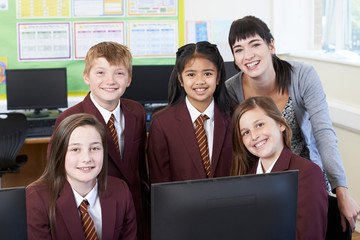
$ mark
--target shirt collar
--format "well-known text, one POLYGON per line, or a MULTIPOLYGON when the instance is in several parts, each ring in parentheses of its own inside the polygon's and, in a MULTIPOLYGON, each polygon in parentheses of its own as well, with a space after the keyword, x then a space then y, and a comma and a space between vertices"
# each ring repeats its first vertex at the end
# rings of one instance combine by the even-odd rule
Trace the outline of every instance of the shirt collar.
POLYGON ((96 198, 98 194, 98 183, 96 179, 96 183, 91 191, 84 197, 83 197, 78 193, 77 193, 75 189, 72 188, 74 195, 77 207, 77 209, 85 198, 89 203, 90 207, 91 208, 95 206, 95 204, 96 198))
MULTIPOLYGON (((263 170, 261 162, 261 159, 259 159, 258 162, 258 164, 256 172, 257 174, 264 173, 263 170)), ((274 166, 277 161, 277 158, 267 170, 266 173, 270 173, 272 170, 274 166)))
POLYGON ((114 114, 115 120, 115 121, 119 122, 119 117, 121 112, 120 103, 120 99, 116 108, 111 112, 104 108, 99 105, 93 97, 92 93, 90 91, 90 98, 92 102, 93 102, 95 106, 99 111, 103 117, 104 121, 107 123, 109 120, 111 116, 111 114, 114 114))
POLYGON ((197 110, 190 102, 188 99, 188 97, 185 98, 186 105, 190 114, 191 119, 194 124, 195 120, 200 116, 198 115, 207 115, 212 122, 214 119, 214 98, 212 101, 205 111, 202 113, 197 110))

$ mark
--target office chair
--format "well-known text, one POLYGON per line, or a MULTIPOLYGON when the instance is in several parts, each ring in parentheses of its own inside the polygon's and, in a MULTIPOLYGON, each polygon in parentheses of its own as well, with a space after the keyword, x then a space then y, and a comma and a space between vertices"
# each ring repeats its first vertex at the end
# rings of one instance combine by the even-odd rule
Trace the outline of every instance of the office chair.
POLYGON ((326 240, 351 240, 352 238, 352 231, 350 225, 348 221, 346 221, 346 231, 342 232, 340 216, 337 200, 337 198, 329 195, 328 197, 329 203, 328 214, 327 231, 326 236, 326 240))
POLYGON ((1 187, 1 178, 3 174, 7 173, 18 172, 20 167, 24 165, 27 161, 27 155, 18 155, 19 152, 25 140, 27 131, 27 120, 25 115, 21 113, 0 113, 0 189, 1 187))

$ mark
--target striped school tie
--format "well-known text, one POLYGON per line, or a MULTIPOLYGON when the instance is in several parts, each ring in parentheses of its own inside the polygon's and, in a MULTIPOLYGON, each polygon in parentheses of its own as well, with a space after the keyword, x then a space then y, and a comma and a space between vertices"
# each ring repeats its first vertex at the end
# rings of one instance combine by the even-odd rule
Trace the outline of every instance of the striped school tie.
POLYGON ((95 228, 94 223, 89 214, 87 209, 87 205, 89 205, 88 201, 86 200, 85 200, 80 204, 79 209, 81 216, 81 221, 85 236, 85 239, 88 240, 98 240, 98 237, 95 228))
POLYGON ((119 143, 118 142, 118 137, 116 129, 114 125, 115 118, 113 114, 112 114, 107 124, 108 127, 110 131, 113 142, 114 143, 117 150, 120 155, 119 143))
POLYGON ((200 152, 204 166, 205 171, 207 176, 211 175, 210 174, 210 162, 208 146, 206 134, 204 127, 204 121, 208 119, 209 119, 209 117, 205 115, 200 115, 195 121, 195 135, 199 146, 200 152))

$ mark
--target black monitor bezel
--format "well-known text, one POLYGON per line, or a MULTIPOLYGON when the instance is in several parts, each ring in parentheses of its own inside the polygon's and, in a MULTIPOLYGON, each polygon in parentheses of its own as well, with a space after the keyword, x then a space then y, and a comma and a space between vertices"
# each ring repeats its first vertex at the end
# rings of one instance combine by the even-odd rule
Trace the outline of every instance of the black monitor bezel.
POLYGON ((159 240, 172 239, 176 240, 185 239, 205 239, 209 240, 222 239, 237 239, 241 238, 248 239, 295 239, 296 231, 297 205, 298 177, 298 170, 291 170, 281 172, 216 178, 151 184, 151 227, 152 237, 159 240), (205 208, 212 210, 209 215, 202 217, 205 208))
MULTIPOLYGON (((49 110, 63 108, 67 108, 68 106, 67 76, 67 68, 34 68, 32 69, 6 69, 6 90, 7 106, 7 110, 34 110, 35 113, 39 113, 42 110, 47 109, 49 110), (28 101, 24 101, 23 104, 18 104, 20 103, 12 100, 19 97, 18 91, 16 91, 17 87, 23 83, 23 80, 18 81, 14 82, 15 79, 9 79, 9 72, 11 75, 12 71, 18 74, 26 75, 28 73, 40 72, 41 73, 62 74, 61 83, 62 88, 61 93, 57 95, 57 102, 49 102, 42 104, 31 104, 30 105, 28 101)), ((50 92, 54 92, 59 90, 59 85, 55 85, 58 87, 50 92)), ((35 82, 34 86, 38 88, 35 88, 35 90, 39 90, 38 86, 35 82)), ((34 95, 28 95, 27 99, 32 96, 35 96, 36 92, 34 95)), ((44 91, 44 90, 48 91, 48 89, 40 89, 40 91, 44 91)), ((31 93, 31 89, 27 92, 31 93)))

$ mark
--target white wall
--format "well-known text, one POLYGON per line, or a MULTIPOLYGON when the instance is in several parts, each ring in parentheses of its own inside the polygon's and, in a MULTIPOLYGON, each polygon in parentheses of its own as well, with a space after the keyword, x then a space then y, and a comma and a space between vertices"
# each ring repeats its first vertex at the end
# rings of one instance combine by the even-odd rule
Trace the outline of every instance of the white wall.
MULTIPOLYGON (((229 20, 233 21, 248 15, 253 15, 263 20, 269 27, 275 39, 276 48, 278 53, 285 53, 294 50, 308 49, 313 47, 313 29, 312 25, 313 17, 313 8, 314 0, 259 0, 255 1, 241 0, 223 0, 219 1, 203 0, 184 0, 185 16, 185 22, 190 21, 229 20)), ((230 61, 226 54, 225 61, 230 61)), ((225 34, 224 38, 227 43, 227 37, 225 34)))
POLYGON ((314 0, 273 0, 272 25, 273 26, 269 26, 273 35, 275 39, 275 45, 278 53, 285 53, 290 51, 308 49, 313 49, 314 45, 313 43, 314 35, 313 19, 314 19, 313 12, 314 0))
MULTIPOLYGON (((214 41, 210 35, 209 41, 217 45, 225 61, 233 61, 232 56, 228 42, 228 33, 230 28, 231 22, 247 15, 253 15, 260 18, 270 26, 271 25, 272 7, 272 1, 266 0, 251 1, 235 0, 223 0, 219 1, 205 0, 184 0, 185 16, 185 26, 188 21, 228 21, 226 26, 222 29, 221 36, 214 36, 214 41)), ((186 36, 184 41, 186 44, 186 36)))
POLYGON ((219 1, 205 0, 184 0, 185 16, 185 20, 234 20, 242 17, 246 15, 254 15, 262 18, 265 22, 270 23, 271 15, 272 1, 266 0, 249 1, 239 0, 223 0, 219 1))

